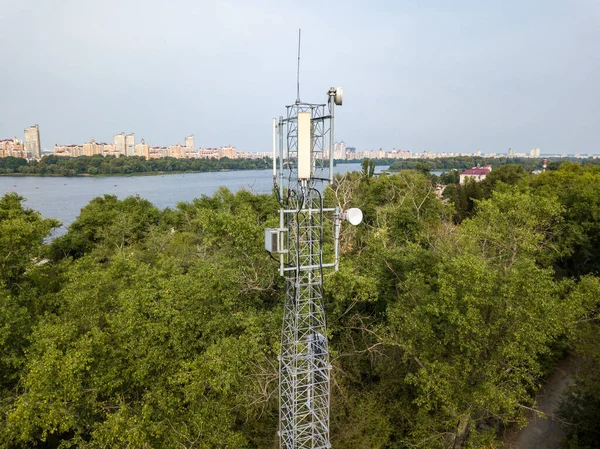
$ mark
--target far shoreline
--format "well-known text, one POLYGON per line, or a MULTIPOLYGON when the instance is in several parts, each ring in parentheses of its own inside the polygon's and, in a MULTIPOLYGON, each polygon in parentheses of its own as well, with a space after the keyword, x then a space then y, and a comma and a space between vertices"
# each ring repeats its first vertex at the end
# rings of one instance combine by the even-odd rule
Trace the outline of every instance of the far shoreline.
POLYGON ((83 173, 72 175, 51 174, 29 173, 12 173, 8 174, 4 173, 0 174, 0 177, 43 177, 76 178, 87 177, 94 178, 117 177, 127 177, 150 176, 173 175, 179 174, 212 173, 222 172, 243 171, 250 171, 254 170, 263 171, 271 170, 268 168, 249 168, 247 169, 224 169, 214 170, 192 171, 173 171, 126 173, 96 174, 83 173))

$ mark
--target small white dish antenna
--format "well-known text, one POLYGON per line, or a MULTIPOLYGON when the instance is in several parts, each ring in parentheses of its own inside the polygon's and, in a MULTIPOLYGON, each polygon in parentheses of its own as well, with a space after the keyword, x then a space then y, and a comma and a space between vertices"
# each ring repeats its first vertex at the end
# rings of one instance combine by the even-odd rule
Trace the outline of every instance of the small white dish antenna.
POLYGON ((360 224, 361 223, 363 219, 363 215, 362 211, 358 208, 351 208, 346 211, 345 215, 345 219, 351 224, 355 226, 360 224))
POLYGON ((343 101, 343 88, 341 87, 337 87, 335 91, 335 94, 334 101, 337 106, 341 106, 343 101))

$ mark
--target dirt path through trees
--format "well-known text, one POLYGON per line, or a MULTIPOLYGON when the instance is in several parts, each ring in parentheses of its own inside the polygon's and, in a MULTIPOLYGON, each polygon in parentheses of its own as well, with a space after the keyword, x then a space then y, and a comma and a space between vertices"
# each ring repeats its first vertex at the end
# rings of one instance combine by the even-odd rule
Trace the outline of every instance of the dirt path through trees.
POLYGON ((562 396, 573 380, 578 367, 577 359, 569 357, 560 362, 555 372, 545 383, 537 397, 537 410, 544 413, 543 417, 531 411, 528 425, 520 431, 508 437, 505 443, 505 449, 560 449, 562 440, 565 434, 558 419, 555 415, 558 410, 562 396))

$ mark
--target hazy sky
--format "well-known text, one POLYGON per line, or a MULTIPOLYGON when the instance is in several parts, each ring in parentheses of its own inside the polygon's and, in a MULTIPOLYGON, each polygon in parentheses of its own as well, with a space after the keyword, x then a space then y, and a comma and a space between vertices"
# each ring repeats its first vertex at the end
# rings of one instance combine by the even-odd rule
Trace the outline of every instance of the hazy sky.
POLYGON ((344 86, 344 106, 337 110, 336 138, 360 149, 403 148, 412 150, 505 152, 511 146, 518 152, 541 146, 543 153, 565 152, 600 153, 600 0, 585 0, 291 1, 115 0, 0 0, 0 93, 0 138, 22 137, 24 127, 39 123, 43 148, 51 148, 56 144, 84 143, 90 139, 112 142, 113 134, 134 132, 153 146, 182 142, 186 135, 195 133, 197 146, 210 147, 232 144, 242 151, 270 151, 271 118, 284 113, 286 104, 295 102, 297 30, 302 27, 301 100, 308 102, 326 102, 325 91, 331 86, 344 86))

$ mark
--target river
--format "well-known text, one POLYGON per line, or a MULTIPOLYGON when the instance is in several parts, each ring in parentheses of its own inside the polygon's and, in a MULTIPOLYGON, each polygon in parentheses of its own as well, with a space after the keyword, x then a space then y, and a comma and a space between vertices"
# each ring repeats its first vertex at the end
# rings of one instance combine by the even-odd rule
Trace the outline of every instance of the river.
MULTIPOLYGON (((112 194, 122 199, 128 196, 137 195, 150 201, 159 208, 174 207, 180 202, 188 202, 202 195, 211 195, 222 185, 233 191, 245 189, 255 193, 269 193, 272 188, 272 170, 247 170, 243 171, 211 172, 161 175, 153 176, 77 177, 0 177, 0 197, 8 192, 16 192, 26 199, 25 205, 40 212, 44 217, 59 219, 64 225, 54 233, 55 236, 66 232, 66 227, 70 225, 79 214, 80 210, 93 198, 107 194, 112 194)), ((361 170, 361 164, 338 164, 333 170, 337 173, 341 173, 361 170)), ((376 173, 383 171, 388 166, 377 166, 376 173)))

